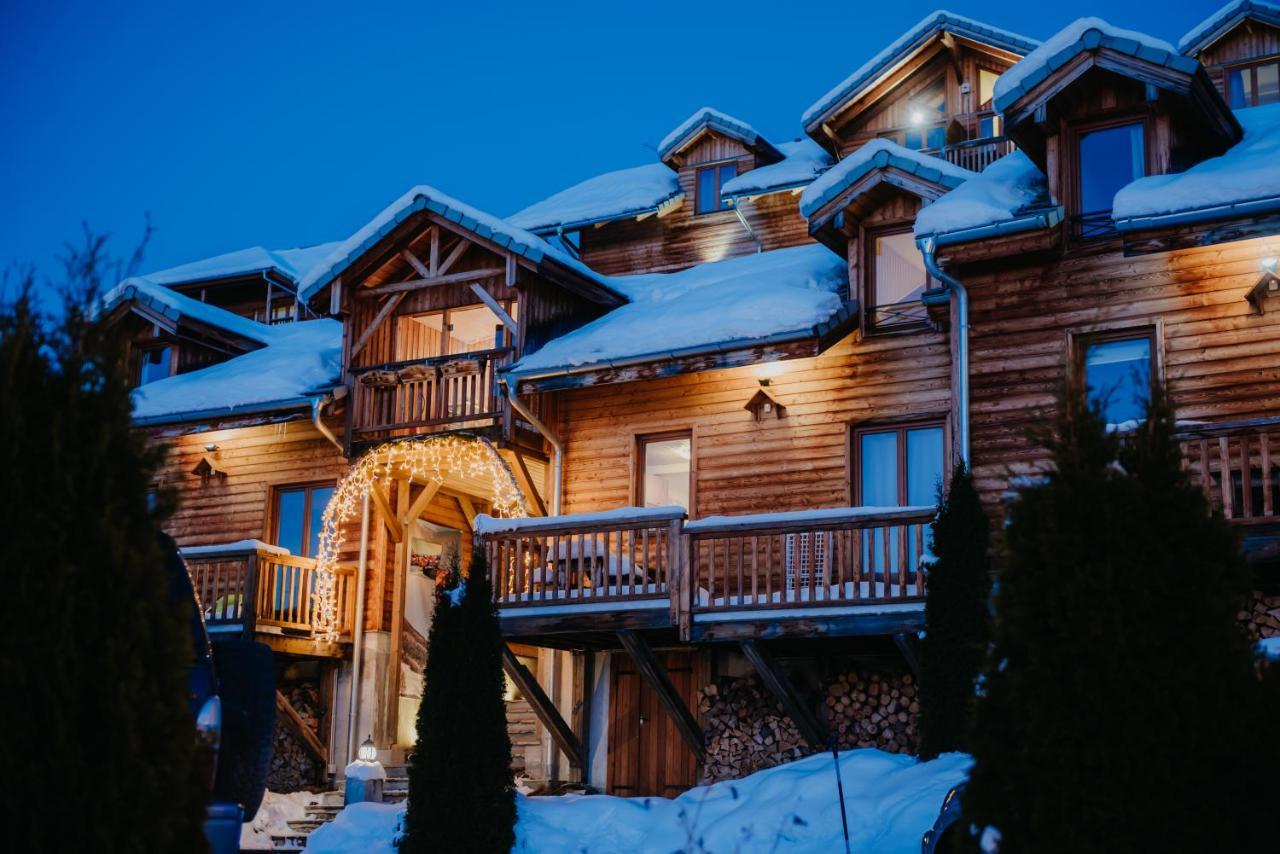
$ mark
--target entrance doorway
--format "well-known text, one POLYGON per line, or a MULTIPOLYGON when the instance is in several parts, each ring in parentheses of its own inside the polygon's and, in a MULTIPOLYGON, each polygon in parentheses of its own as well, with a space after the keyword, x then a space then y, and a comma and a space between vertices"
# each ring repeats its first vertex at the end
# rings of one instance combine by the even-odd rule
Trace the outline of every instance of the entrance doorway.
POLYGON ((423 692, 427 651, 426 644, 432 622, 437 571, 448 567, 461 548, 461 535, 458 530, 417 519, 406 534, 410 540, 408 569, 406 575, 404 617, 401 627, 401 652, 396 743, 403 745, 415 745, 417 715, 423 692))
MULTIPOLYGON (((610 711, 607 788, 609 794, 621 796, 653 796, 674 797, 695 784, 697 771, 696 759, 682 738, 655 694, 627 653, 614 653, 611 660, 610 711)), ((692 651, 655 652, 658 660, 665 669, 678 695, 696 716, 694 704, 696 656, 692 651)))

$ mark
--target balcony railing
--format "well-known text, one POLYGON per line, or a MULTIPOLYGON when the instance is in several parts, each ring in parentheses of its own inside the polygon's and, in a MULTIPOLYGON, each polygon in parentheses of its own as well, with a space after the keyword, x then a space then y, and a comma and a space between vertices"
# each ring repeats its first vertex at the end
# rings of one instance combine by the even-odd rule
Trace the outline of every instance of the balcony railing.
POLYGON ((1266 418, 1183 427, 1178 435, 1183 447, 1183 458, 1193 480, 1203 491, 1207 501, 1233 523, 1247 525, 1280 524, 1280 417, 1266 418))
POLYGON ((926 591, 927 527, 935 515, 932 507, 904 508, 840 508, 819 511, 711 518, 688 522, 681 508, 625 508, 615 511, 524 520, 481 519, 476 528, 488 556, 495 601, 507 617, 534 606, 572 606, 606 602, 618 609, 667 601, 671 622, 685 637, 694 618, 736 611, 922 602, 926 591))
POLYGON ((1006 137, 997 137, 974 139, 945 146, 942 153, 944 158, 955 165, 976 172, 980 172, 992 163, 1014 150, 1014 143, 1006 137))
POLYGON ((499 369, 509 363, 513 351, 509 347, 426 359, 389 363, 352 369, 352 432, 355 439, 381 439, 493 422, 503 415, 503 402, 497 391, 496 376, 499 369))
MULTIPOLYGON (((271 549, 245 548, 224 550, 196 549, 184 557, 205 620, 211 631, 274 631, 295 636, 311 637, 319 624, 321 603, 317 595, 316 563, 314 559, 278 553, 271 549)), ((349 635, 354 611, 355 571, 342 566, 335 572, 334 583, 339 635, 349 635)))

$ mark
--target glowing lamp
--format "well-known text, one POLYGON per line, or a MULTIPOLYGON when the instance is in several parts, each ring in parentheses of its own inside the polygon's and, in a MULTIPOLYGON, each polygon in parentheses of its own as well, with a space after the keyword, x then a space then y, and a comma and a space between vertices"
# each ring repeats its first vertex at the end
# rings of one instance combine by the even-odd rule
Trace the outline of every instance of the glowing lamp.
POLYGON ((909 114, 909 122, 914 126, 924 125, 925 119, 924 113, 918 109, 912 109, 909 114))
POLYGON ((1261 268, 1270 273, 1275 273, 1277 268, 1277 258, 1273 256, 1261 259, 1261 268))
POLYGON ((357 757, 360 761, 371 763, 377 761, 377 748, 369 735, 362 743, 358 749, 357 757))

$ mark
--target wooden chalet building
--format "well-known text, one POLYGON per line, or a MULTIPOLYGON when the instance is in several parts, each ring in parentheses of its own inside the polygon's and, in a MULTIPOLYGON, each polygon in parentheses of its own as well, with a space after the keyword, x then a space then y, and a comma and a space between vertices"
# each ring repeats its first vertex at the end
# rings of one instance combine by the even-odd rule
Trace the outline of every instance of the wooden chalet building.
POLYGON ((252 632, 280 655, 282 747, 303 757, 301 776, 338 773, 365 734, 395 763, 413 743, 436 567, 484 548, 506 637, 515 766, 534 783, 575 779, 617 794, 673 794, 697 781, 739 774, 837 741, 913 748, 913 634, 922 627, 929 526, 940 480, 956 460, 969 459, 994 516, 1016 480, 1043 472, 1046 458, 1028 439, 1068 377, 1106 398, 1108 419, 1122 432, 1140 412, 1144 376, 1170 382, 1191 478, 1242 532, 1259 577, 1255 630, 1280 634, 1280 601, 1272 591, 1280 529, 1280 7, 1245 0, 1225 7, 1175 46, 1086 17, 1042 43, 946 12, 933 13, 815 102, 800 119, 805 138, 774 143, 739 118, 700 109, 659 143, 657 162, 595 177, 502 219, 425 186, 412 189, 347 239, 306 250, 248 250, 123 283, 106 301, 131 343, 138 427, 174 448, 162 479, 182 500, 170 530, 184 548, 213 631, 252 632))

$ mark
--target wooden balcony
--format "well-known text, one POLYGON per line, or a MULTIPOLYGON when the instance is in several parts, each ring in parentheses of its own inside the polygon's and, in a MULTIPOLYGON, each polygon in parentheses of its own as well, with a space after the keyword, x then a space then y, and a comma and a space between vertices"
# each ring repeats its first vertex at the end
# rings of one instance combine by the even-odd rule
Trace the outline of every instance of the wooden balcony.
POLYGON ((618 511, 512 522, 485 519, 478 527, 487 552, 495 598, 507 635, 527 638, 628 629, 668 630, 684 640, 724 640, 806 634, 887 634, 908 630, 920 624, 927 581, 923 566, 932 507, 918 508, 840 508, 824 511, 710 518, 689 522, 680 508, 628 508, 618 511))
MULTIPOLYGON (((341 648, 316 641, 320 602, 316 595, 316 563, 314 559, 278 553, 271 549, 245 548, 215 551, 195 549, 184 558, 210 634, 238 633, 264 641, 280 651, 324 655, 342 655, 341 648)), ((343 566, 335 574, 334 580, 340 638, 342 642, 350 641, 355 603, 355 570, 343 566)))
POLYGON ((1216 423, 1181 428, 1179 434, 1185 463, 1194 482, 1199 485, 1210 505, 1220 510, 1231 523, 1252 528, 1275 526, 1280 532, 1280 416, 1258 419, 1216 423))
POLYGON ((480 429, 500 426, 506 415, 506 405, 497 388, 497 372, 511 361, 513 352, 511 347, 432 358, 388 363, 351 369, 352 390, 349 403, 351 444, 463 429, 480 429))
POLYGON ((997 137, 974 139, 945 146, 942 151, 942 156, 951 163, 974 172, 980 172, 992 163, 1014 150, 1014 143, 1006 137, 997 137))

